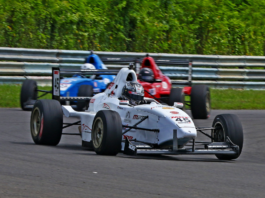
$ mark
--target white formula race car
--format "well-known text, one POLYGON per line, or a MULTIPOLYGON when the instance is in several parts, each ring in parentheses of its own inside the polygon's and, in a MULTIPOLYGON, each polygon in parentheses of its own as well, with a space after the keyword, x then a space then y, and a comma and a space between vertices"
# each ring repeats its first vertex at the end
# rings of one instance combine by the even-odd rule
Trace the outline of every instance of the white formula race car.
POLYGON ((230 160, 238 158, 241 153, 243 145, 243 130, 240 122, 236 115, 228 114, 224 114, 216 116, 211 127, 205 128, 196 128, 190 116, 181 110, 183 103, 174 103, 174 106, 163 105, 150 98, 146 98, 141 102, 137 104, 132 104, 129 100, 123 99, 122 94, 126 83, 137 83, 137 77, 135 72, 130 68, 124 68, 120 70, 115 79, 103 93, 99 93, 92 97, 60 97, 60 93, 58 84, 62 71, 57 68, 53 68, 53 100, 38 100, 33 107, 31 118, 31 134, 33 139, 36 144, 51 145, 57 145, 61 138, 62 132, 63 128, 75 125, 78 125, 79 133, 67 134, 72 135, 76 134, 81 135, 82 141, 82 146, 92 147, 97 154, 108 155, 115 155, 119 152, 123 152, 126 154, 166 154, 170 155, 181 154, 214 154, 220 159, 230 160), (73 110, 71 106, 61 105, 57 100, 90 100, 88 109, 84 112, 78 112, 73 110), (210 138, 209 142, 199 142, 195 141, 198 131, 210 138), (76 117, 81 120, 73 123, 63 123, 63 114, 67 117, 76 117), (208 129, 211 133, 209 134, 205 133, 208 129))

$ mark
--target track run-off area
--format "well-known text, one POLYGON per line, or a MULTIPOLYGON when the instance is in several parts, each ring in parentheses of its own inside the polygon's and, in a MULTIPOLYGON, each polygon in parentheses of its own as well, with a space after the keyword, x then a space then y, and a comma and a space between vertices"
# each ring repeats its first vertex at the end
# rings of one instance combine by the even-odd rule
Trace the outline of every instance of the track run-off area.
MULTIPOLYGON (((185 197, 189 198, 196 197, 265 197, 265 110, 212 110, 209 120, 194 120, 197 127, 210 127, 215 116, 224 113, 236 114, 242 123, 244 131, 244 142, 242 154, 237 160, 229 161, 220 161, 213 155, 185 155, 167 156, 163 155, 155 156, 130 156, 120 153, 116 156, 101 156, 81 146, 81 136, 63 136, 58 146, 45 146, 35 145, 30 135, 30 118, 31 112, 19 109, 0 108, 0 197, 65 197, 122 197, 185 197)), ((64 132, 78 133, 77 126, 67 128, 64 132)), ((208 140, 199 134, 197 140, 208 140)))

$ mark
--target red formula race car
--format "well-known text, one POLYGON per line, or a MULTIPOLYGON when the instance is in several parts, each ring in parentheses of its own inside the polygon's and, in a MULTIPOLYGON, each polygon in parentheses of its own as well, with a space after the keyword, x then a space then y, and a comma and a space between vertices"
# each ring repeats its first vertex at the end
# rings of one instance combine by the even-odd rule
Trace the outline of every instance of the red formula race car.
MULTIPOLYGON (((144 88, 145 92, 145 97, 151 97, 161 102, 167 103, 169 105, 173 106, 175 102, 180 102, 184 104, 183 106, 190 106, 191 112, 194 119, 206 119, 209 117, 211 108, 210 101, 210 92, 209 88, 205 85, 192 85, 192 62, 186 61, 164 60, 155 60, 147 54, 145 58, 142 61, 138 76, 138 82, 141 83, 144 88), (167 65, 181 66, 185 65, 189 67, 188 71, 188 82, 183 82, 175 83, 173 84, 185 85, 189 85, 183 88, 172 88, 172 84, 170 78, 164 75, 158 67, 157 64, 167 65), (185 96, 189 96, 191 100, 185 100, 185 96)), ((186 79, 187 75, 183 75, 186 79)))

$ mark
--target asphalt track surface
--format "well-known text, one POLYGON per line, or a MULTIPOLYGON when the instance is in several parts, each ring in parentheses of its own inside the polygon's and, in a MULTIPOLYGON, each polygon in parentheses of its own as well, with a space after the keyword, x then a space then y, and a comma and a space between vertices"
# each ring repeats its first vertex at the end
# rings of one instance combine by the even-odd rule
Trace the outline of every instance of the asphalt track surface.
MULTIPOLYGON (((239 159, 232 161, 220 161, 214 156, 187 156, 183 155, 173 156, 128 156, 121 153, 114 157, 97 155, 93 152, 81 147, 81 139, 77 136, 63 136, 57 147, 35 145, 31 138, 29 124, 31 112, 25 112, 19 109, 0 109, 0 197, 94 197, 186 197, 190 198, 195 197, 265 197, 265 133, 264 129, 265 119, 265 110, 254 111, 248 110, 212 111, 210 120, 195 120, 196 126, 210 126, 215 115, 223 113, 232 113, 237 114, 243 125, 244 131, 244 146, 243 151, 239 159)), ((77 132, 77 126, 66 129, 65 132, 77 132)), ((200 135, 198 139, 204 139, 200 135)))

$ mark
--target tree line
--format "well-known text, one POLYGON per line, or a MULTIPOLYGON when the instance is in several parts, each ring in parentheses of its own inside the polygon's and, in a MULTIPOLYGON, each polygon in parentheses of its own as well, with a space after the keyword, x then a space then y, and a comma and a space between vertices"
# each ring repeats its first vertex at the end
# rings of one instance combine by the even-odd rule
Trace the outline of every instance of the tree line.
POLYGON ((50 49, 90 50, 105 51, 123 51, 169 53, 186 54, 209 54, 232 55, 265 55, 265 0, 7 0, 0 0, 0 47, 9 47, 37 48, 50 49))

